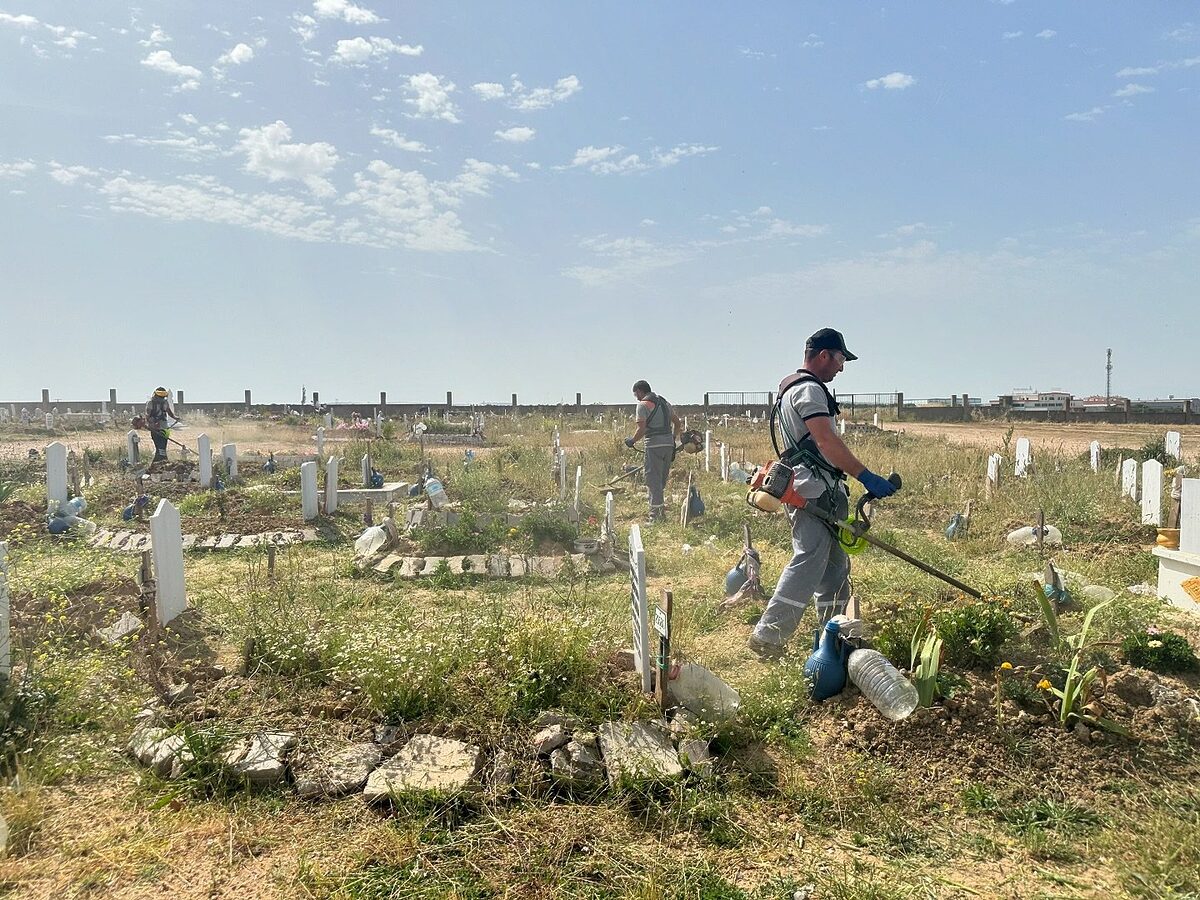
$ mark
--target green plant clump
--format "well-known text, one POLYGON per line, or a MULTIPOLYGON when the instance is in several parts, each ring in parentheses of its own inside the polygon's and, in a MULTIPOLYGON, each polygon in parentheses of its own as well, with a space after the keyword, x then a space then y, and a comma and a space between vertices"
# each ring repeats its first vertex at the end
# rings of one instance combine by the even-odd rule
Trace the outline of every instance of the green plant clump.
POLYGON ((1122 657, 1132 666, 1162 673, 1174 673, 1196 670, 1198 660, 1186 638, 1180 634, 1151 626, 1142 631, 1128 635, 1121 643, 1122 657))
POLYGON ((949 664, 975 669, 990 669, 999 663, 1001 647, 1017 633, 1016 623, 1001 602, 984 599, 964 602, 934 615, 934 628, 943 641, 946 660, 949 664))

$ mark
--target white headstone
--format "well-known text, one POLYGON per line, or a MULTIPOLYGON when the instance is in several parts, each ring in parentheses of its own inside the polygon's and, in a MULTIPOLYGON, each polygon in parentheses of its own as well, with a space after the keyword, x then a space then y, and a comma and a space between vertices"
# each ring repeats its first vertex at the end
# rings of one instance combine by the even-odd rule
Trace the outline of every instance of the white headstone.
POLYGON ((222 446, 221 453, 226 469, 230 482, 237 480, 238 474, 237 448, 235 444, 230 443, 222 446))
POLYGON ((169 500, 162 499, 150 519, 154 567, 156 584, 155 607, 158 624, 165 626, 188 607, 184 579, 184 568, 181 523, 179 513, 169 500))
POLYGON ((577 517, 581 510, 582 465, 576 468, 574 491, 574 498, 573 507, 577 517))
POLYGON ((211 438, 203 433, 198 436, 197 440, 199 467, 199 484, 202 489, 209 489, 212 485, 212 459, 211 438))
POLYGON ((325 429, 323 426, 319 426, 316 430, 315 436, 316 449, 316 453, 318 460, 324 459, 325 429))
POLYGON ((1182 482, 1180 522, 1180 551, 1200 555, 1200 478, 1184 478, 1182 482))
POLYGON ((107 401, 102 400, 101 403, 101 411, 100 409, 102 415, 107 415, 108 410, 107 409, 107 401))
POLYGON ((710 471, 710 454, 712 434, 711 430, 705 430, 704 447, 704 464, 706 472, 710 471))
POLYGON ((1141 502, 1142 524, 1158 526, 1162 526, 1162 493, 1163 465, 1154 459, 1149 459, 1142 464, 1142 479, 1141 502))
POLYGON ((1165 437, 1165 453, 1177 461, 1182 459, 1181 442, 1181 434, 1176 431, 1167 431, 1165 437))
POLYGON ((362 487, 367 488, 371 488, 371 469, 369 455, 363 455, 360 465, 361 469, 361 473, 362 487))
POLYGON ((629 557, 631 588, 631 606, 635 671, 640 673, 642 691, 649 694, 653 687, 651 677, 651 661, 649 651, 645 553, 641 538, 639 525, 635 524, 631 527, 629 542, 629 557))
POLYGON ((135 430, 130 430, 126 436, 126 456, 128 461, 131 466, 136 466, 140 462, 139 447, 139 436, 135 430))
POLYGON ((839 417, 838 422, 838 431, 840 435, 844 436, 846 432, 846 424, 845 419, 839 417))
POLYGON ((45 448, 47 486, 47 496, 49 503, 49 507, 52 512, 57 510, 60 504, 66 503, 68 495, 67 449, 61 442, 55 441, 45 448))
POLYGON ((316 462, 308 461, 300 465, 302 509, 304 521, 312 521, 317 518, 318 512, 317 467, 316 462))
POLYGON ((1121 476, 1121 496, 1136 500, 1137 496, 1138 464, 1136 460, 1131 458, 1123 461, 1121 476))
POLYGON ((54 426, 54 415, 51 413, 46 413, 44 419, 44 425, 47 430, 53 430, 54 426))
POLYGON ((994 490, 998 485, 1000 474, 1000 468, 1002 464, 1002 455, 995 453, 988 456, 987 467, 987 480, 994 490))
POLYGON ((0 541, 0 674, 7 678, 11 672, 10 613, 10 591, 8 584, 7 543, 0 541))
POLYGON ((332 514, 338 507, 338 480, 339 458, 335 456, 329 456, 326 466, 325 497, 325 511, 327 515, 332 514))
POLYGON ((1020 437, 1017 442, 1016 446, 1015 469, 1015 476, 1022 477, 1026 476, 1032 463, 1032 456, 1031 445, 1029 439, 1025 437, 1020 437))
POLYGON ((558 468, 560 479, 560 501, 565 501, 567 494, 566 454, 564 450, 559 449, 559 463, 558 468))
POLYGON ((601 530, 601 540, 605 541, 611 544, 615 543, 616 536, 615 525, 615 502, 613 492, 606 493, 605 506, 605 515, 601 530))
POLYGON ((721 441, 720 446, 720 476, 723 481, 728 481, 728 460, 727 447, 725 443, 721 441))
POLYGON ((1093 472, 1095 473, 1099 470, 1101 455, 1101 446, 1099 440, 1093 440, 1090 445, 1090 464, 1093 472))
POLYGON ((879 428, 880 426, 880 417, 878 412, 873 413, 872 423, 874 427, 879 428))
POLYGON ((324 427, 328 429, 333 429, 333 418, 332 413, 327 412, 324 416, 324 427))

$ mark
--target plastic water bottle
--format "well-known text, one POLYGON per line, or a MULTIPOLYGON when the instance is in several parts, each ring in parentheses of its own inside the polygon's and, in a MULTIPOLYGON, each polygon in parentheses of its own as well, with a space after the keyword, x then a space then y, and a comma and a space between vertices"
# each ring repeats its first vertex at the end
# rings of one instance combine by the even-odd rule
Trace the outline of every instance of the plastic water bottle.
POLYGON ((848 671, 851 680, 884 717, 893 722, 902 720, 912 713, 918 704, 918 693, 916 687, 910 682, 878 651, 871 649, 858 649, 849 654, 848 671))
POLYGON ((440 509, 448 503, 448 497, 440 481, 435 478, 428 478, 425 484, 425 490, 429 498, 432 505, 435 509, 440 509))

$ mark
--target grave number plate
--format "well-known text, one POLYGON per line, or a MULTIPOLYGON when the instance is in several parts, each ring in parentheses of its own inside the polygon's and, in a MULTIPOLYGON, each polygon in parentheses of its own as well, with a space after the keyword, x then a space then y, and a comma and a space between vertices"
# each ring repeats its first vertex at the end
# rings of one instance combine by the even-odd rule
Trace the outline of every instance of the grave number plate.
POLYGON ((670 638, 666 611, 659 606, 654 609, 654 626, 657 633, 665 638, 670 638))

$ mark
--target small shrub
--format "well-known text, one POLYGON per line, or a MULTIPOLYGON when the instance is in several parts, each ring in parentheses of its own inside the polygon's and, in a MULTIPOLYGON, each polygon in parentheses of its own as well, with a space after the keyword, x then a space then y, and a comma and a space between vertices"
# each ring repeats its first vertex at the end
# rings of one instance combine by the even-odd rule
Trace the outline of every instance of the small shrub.
POLYGON ((1145 630, 1128 635, 1122 642, 1121 651, 1124 659, 1132 666, 1162 673, 1172 673, 1196 670, 1198 660, 1187 639, 1183 635, 1151 626, 1145 630))
POLYGON ((1016 624, 1000 601, 986 599, 968 601, 938 612, 934 617, 934 626, 944 642, 946 661, 951 664, 974 669, 991 669, 999 662, 1001 647, 1017 633, 1016 624))

